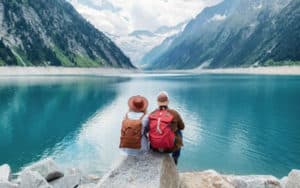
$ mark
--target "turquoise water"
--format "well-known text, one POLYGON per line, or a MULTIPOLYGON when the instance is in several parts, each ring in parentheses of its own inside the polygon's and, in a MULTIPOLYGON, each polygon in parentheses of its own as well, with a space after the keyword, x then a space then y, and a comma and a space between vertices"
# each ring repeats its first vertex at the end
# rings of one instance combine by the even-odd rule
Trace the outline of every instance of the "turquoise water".
POLYGON ((161 90, 166 90, 169 94, 171 99, 170 106, 180 112, 186 124, 184 132, 184 146, 178 168, 182 171, 212 169, 225 173, 246 174, 272 174, 278 177, 285 175, 293 168, 300 168, 300 77, 294 76, 223 75, 146 75, 122 77, 25 77, 10 78, 0 77, 0 164, 9 163, 15 172, 35 161, 49 156, 53 157, 62 165, 66 167, 76 166, 88 173, 96 173, 103 174, 112 166, 119 157, 118 145, 119 141, 119 127, 124 114, 127 110, 127 99, 132 95, 140 94, 146 96, 150 102, 149 111, 154 110, 156 94, 161 90))

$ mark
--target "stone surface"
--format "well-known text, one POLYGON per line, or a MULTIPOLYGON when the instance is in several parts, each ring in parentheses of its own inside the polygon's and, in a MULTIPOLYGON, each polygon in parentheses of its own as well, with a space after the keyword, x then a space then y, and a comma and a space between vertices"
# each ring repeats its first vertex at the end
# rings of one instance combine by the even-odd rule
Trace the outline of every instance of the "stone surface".
POLYGON ((289 177, 285 176, 284 177, 280 179, 280 184, 282 188, 285 188, 286 186, 286 185, 288 178, 289 177))
POLYGON ((293 170, 288 174, 288 178, 286 184, 286 188, 300 188, 300 170, 293 170))
POLYGON ((213 170, 206 170, 208 171, 198 172, 191 172, 181 173, 180 176, 180 188, 199 188, 203 187, 208 188, 234 188, 234 186, 225 178, 213 170))
POLYGON ((54 188, 73 188, 79 185, 81 178, 81 174, 79 170, 75 169, 70 169, 65 173, 64 177, 51 181, 50 184, 54 188))
POLYGON ((94 174, 90 174, 88 175, 82 176, 81 181, 80 183, 83 184, 97 184, 101 178, 100 176, 94 174))
POLYGON ((223 176, 237 188, 281 188, 279 180, 273 176, 265 175, 251 175, 247 176, 223 176))
POLYGON ((20 188, 52 188, 52 186, 48 184, 48 183, 39 173, 35 171, 26 170, 21 173, 20 178, 21 179, 20 188))
POLYGON ((87 184, 83 184, 78 186, 78 188, 95 188, 96 186, 97 185, 93 183, 89 183, 87 184))
POLYGON ((7 181, 4 181, 0 180, 0 188, 18 188, 18 185, 7 181))
POLYGON ((11 170, 9 165, 5 164, 3 165, 1 165, 0 168, 0 181, 9 181, 11 176, 11 170))
POLYGON ((46 159, 40 161, 30 166, 25 168, 25 170, 29 170, 38 172, 43 177, 48 181, 52 181, 53 180, 61 177, 64 175, 62 171, 54 161, 54 160, 50 158, 46 158, 46 159))
POLYGON ((168 154, 163 154, 150 152, 150 153, 139 156, 129 156, 123 159, 121 163, 115 168, 103 177, 97 185, 97 188, 115 187, 130 188, 141 188, 177 188, 179 185, 179 176, 175 164, 172 159, 168 154))

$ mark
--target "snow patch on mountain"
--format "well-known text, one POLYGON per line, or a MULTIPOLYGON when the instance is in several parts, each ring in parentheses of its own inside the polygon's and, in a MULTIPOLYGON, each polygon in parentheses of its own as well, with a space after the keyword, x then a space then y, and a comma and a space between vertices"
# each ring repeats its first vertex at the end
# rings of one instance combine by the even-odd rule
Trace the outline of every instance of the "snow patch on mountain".
POLYGON ((139 62, 146 52, 161 43, 164 39, 181 31, 189 20, 199 13, 203 8, 217 4, 223 0, 174 0, 170 1, 164 0, 150 1, 130 0, 132 1, 122 0, 68 0, 77 10, 85 18, 97 28, 106 34, 119 46, 135 65, 139 66, 139 62))
POLYGON ((208 22, 215 21, 221 21, 225 20, 227 16, 224 14, 225 15, 216 14, 211 18, 210 18, 208 22))

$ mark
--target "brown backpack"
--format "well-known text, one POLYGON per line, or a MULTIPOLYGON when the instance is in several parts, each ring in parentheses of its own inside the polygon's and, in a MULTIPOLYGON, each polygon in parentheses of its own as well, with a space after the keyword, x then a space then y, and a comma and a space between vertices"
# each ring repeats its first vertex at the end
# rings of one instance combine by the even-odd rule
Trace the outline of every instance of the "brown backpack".
POLYGON ((120 143, 119 147, 122 148, 140 149, 141 147, 142 129, 142 120, 145 114, 141 116, 142 117, 137 120, 133 120, 128 118, 128 115, 126 114, 125 118, 122 122, 121 135, 120 139, 120 143))

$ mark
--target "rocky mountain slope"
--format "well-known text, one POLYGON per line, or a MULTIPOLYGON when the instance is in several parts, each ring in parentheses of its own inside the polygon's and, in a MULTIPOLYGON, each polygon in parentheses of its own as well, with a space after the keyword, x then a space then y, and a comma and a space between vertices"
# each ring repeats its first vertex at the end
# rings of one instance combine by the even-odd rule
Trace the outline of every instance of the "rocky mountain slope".
POLYGON ((276 0, 272 1, 264 0, 226 0, 215 6, 206 8, 193 20, 186 26, 183 32, 163 43, 155 49, 151 50, 145 57, 148 69, 178 69, 201 68, 243 67, 254 66, 277 65, 299 63, 300 57, 300 0, 276 0))
POLYGON ((40 66, 45 66, 49 65, 56 66, 103 67, 111 67, 134 68, 130 61, 116 45, 107 37, 84 19, 69 3, 64 0, 41 0, 37 1, 33 0, 1 0, 0 5, 0 65, 40 66))

